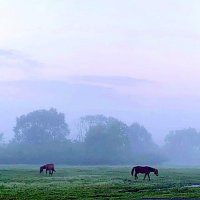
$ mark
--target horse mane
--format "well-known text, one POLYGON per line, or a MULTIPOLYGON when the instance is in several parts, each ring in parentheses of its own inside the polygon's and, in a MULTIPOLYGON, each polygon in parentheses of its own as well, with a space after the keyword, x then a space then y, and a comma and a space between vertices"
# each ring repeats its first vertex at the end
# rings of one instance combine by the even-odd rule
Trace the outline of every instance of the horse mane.
POLYGON ((43 169, 46 169, 46 165, 44 165, 39 168, 43 169))
POLYGON ((156 168, 148 167, 149 168, 151 172, 155 172, 156 170, 156 168))

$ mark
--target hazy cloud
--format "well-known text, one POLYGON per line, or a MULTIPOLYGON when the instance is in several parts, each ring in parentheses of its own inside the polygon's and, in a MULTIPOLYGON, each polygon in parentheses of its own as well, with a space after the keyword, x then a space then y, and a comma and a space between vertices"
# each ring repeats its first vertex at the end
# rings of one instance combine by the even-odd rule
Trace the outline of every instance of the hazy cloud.
POLYGON ((20 67, 26 68, 30 67, 29 68, 41 66, 43 64, 35 60, 30 58, 29 56, 25 55, 18 51, 14 50, 8 50, 0 49, 0 56, 1 58, 0 63, 0 67, 4 66, 11 67, 17 67, 22 68, 20 67))
POLYGON ((120 76, 72 76, 67 78, 67 79, 73 81, 84 83, 99 85, 116 86, 133 86, 137 85, 152 84, 155 82, 147 80, 132 78, 134 77, 120 76))
POLYGON ((34 78, 34 77, 37 78, 37 75, 39 68, 43 67, 43 64, 35 60, 30 58, 29 56, 25 55, 20 52, 13 50, 8 50, 0 49, 0 81, 5 81, 22 80, 26 80, 34 78))

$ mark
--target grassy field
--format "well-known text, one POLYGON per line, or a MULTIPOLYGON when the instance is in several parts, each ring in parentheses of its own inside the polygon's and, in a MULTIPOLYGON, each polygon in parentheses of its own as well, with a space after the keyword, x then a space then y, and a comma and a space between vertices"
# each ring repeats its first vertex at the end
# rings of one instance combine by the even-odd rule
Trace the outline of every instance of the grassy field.
POLYGON ((139 175, 139 178, 136 182, 130 174, 131 167, 122 167, 118 166, 114 167, 73 167, 57 166, 56 168, 57 172, 51 177, 39 174, 39 166, 13 166, 0 166, 0 199, 26 199, 53 200, 57 199, 61 200, 72 199, 123 199, 154 198, 165 198, 186 197, 195 198, 200 197, 200 188, 196 187, 188 187, 188 186, 200 184, 200 169, 174 169, 170 168, 166 169, 162 168, 159 170, 160 175, 157 177, 151 174, 151 181, 147 180, 143 181, 143 175, 139 175))

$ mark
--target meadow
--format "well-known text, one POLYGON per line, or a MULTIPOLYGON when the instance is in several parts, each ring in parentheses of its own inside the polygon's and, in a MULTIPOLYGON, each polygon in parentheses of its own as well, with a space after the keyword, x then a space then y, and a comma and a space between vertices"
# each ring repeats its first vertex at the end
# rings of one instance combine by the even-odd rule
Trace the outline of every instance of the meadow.
POLYGON ((151 181, 143 180, 143 175, 139 174, 139 178, 136 182, 130 174, 131 166, 95 166, 91 167, 87 166, 56 166, 56 173, 51 177, 45 174, 39 174, 39 166, 27 165, 0 165, 0 199, 23 199, 53 200, 57 199, 61 200, 72 199, 128 199, 151 198, 173 198, 177 197, 188 198, 196 198, 200 197, 200 187, 196 187, 200 182, 200 169, 196 168, 159 168, 159 176, 157 177, 153 174, 151 174, 151 181), (190 186, 195 185, 195 188, 190 186))

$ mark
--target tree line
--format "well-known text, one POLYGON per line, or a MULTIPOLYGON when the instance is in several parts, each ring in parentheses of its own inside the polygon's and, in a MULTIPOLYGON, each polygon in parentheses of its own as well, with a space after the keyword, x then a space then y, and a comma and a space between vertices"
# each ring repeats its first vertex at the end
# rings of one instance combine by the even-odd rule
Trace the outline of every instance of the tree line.
MULTIPOLYGON (((171 132, 166 136, 165 143, 162 147, 158 146, 153 140, 151 135, 146 128, 137 123, 133 123, 129 125, 113 117, 108 117, 101 115, 88 115, 80 118, 77 128, 79 133, 78 138, 75 140, 69 139, 70 131, 69 126, 65 120, 65 114, 58 112, 56 109, 52 108, 48 110, 43 109, 34 111, 22 116, 17 117, 15 127, 13 128, 14 136, 8 143, 1 143, 0 150, 0 163, 9 164, 24 163, 31 164, 51 162, 55 163, 77 165, 121 164, 160 164, 164 162, 176 162, 183 163, 187 160, 192 162, 200 160, 199 152, 200 150, 200 134, 194 129, 187 129, 171 132), (184 157, 182 156, 184 152, 184 157)), ((3 138, 3 134, 0 134, 0 142, 3 138)))

